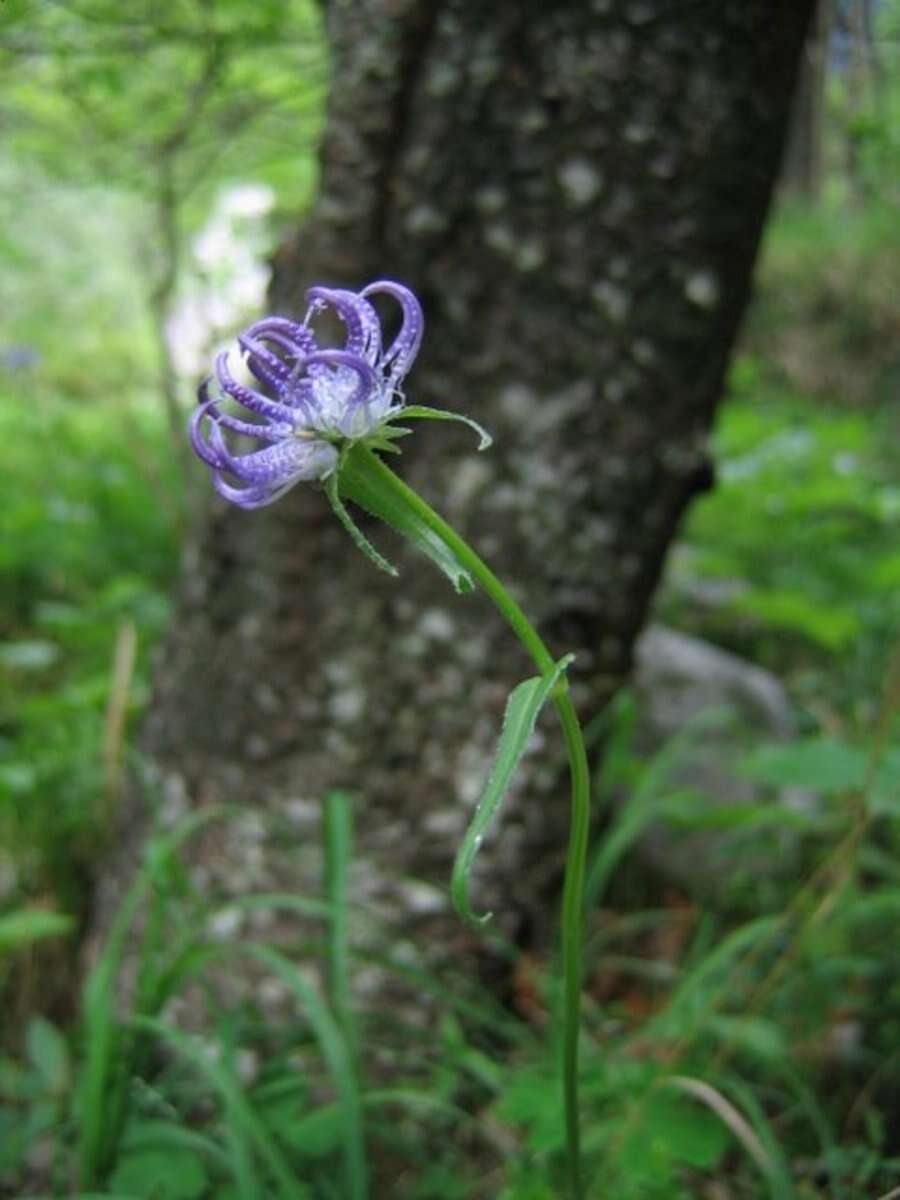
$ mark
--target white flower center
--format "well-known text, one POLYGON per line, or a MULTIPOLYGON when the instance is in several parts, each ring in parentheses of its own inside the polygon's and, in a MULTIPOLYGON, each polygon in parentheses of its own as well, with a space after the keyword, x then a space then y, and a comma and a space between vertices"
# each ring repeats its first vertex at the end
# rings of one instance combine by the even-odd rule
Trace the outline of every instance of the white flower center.
POLYGON ((384 419, 391 407, 392 391, 384 386, 376 387, 362 400, 357 399, 361 377, 345 365, 316 371, 312 379, 312 392, 315 411, 312 424, 320 431, 350 438, 364 437, 384 419))

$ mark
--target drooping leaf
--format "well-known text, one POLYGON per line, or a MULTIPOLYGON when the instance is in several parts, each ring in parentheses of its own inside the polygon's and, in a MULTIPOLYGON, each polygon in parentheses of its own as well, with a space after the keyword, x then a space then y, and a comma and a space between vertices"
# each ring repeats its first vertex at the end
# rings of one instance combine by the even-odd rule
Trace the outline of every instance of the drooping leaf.
POLYGON ((461 918, 471 925, 483 925, 492 914, 476 916, 471 909, 468 896, 469 877, 486 832, 495 819, 512 777, 525 750, 540 710, 574 657, 570 654, 561 659, 547 676, 531 678, 519 684, 509 696, 496 754, 487 785, 457 853, 452 874, 451 891, 454 905, 461 918))
POLYGON ((422 518, 395 489, 387 487, 363 452, 355 446, 344 457, 337 481, 337 488, 340 495, 386 523, 428 557, 449 579, 458 593, 471 591, 475 587, 472 577, 443 539, 426 524, 422 518))
POLYGON ((353 520, 340 498, 339 490, 338 473, 334 473, 327 480, 325 486, 326 495, 337 518, 357 548, 379 569, 392 576, 397 576, 398 570, 382 556, 365 536, 353 520))
POLYGON ((479 437, 478 451, 483 451, 489 448, 493 442, 493 438, 478 422, 460 413, 423 406, 405 406, 402 411, 403 419, 421 419, 451 421, 465 424, 475 431, 479 437))

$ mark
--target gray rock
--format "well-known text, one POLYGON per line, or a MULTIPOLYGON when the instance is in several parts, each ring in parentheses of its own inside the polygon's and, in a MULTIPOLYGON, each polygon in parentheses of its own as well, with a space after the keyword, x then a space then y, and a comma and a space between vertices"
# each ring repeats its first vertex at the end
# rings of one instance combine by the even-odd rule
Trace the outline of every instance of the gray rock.
POLYGON ((796 731, 790 703, 782 685, 770 672, 698 638, 659 626, 651 626, 640 636, 635 649, 634 688, 639 700, 643 732, 657 745, 683 728, 686 720, 712 709, 726 707, 750 729, 774 738, 788 738, 796 731))
MULTIPOLYGON (((637 643, 632 687, 638 709, 633 748, 644 763, 659 766, 659 777, 652 786, 662 810, 665 797, 687 789, 699 795, 689 806, 701 821, 715 809, 765 803, 764 789, 740 773, 739 762, 756 743, 787 740, 797 732, 790 702, 781 682, 768 671, 698 638, 658 626, 648 627, 637 643)), ((642 853, 669 881, 698 895, 714 893, 723 902, 731 891, 761 874, 771 877, 789 869, 798 840, 787 820, 782 828, 777 819, 766 835, 737 827, 729 832, 691 832, 663 817, 651 822, 640 843, 642 853)), ((815 808, 815 798, 797 789, 787 789, 769 802, 805 814, 815 808)), ((622 804, 636 797, 622 796, 622 804)))

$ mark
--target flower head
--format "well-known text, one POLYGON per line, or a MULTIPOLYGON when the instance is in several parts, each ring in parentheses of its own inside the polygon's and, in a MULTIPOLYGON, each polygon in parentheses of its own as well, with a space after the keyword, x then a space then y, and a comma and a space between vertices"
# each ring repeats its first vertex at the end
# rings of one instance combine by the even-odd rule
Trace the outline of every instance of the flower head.
POLYGON ((243 386, 231 373, 226 352, 216 358, 213 379, 203 382, 190 426, 190 441, 195 452, 210 468, 214 486, 221 495, 245 509, 271 504, 299 481, 325 479, 337 469, 343 444, 372 439, 405 405, 401 385, 420 347, 424 319, 418 300, 408 288, 393 281, 377 281, 358 292, 314 286, 308 292, 309 309, 303 323, 272 315, 254 323, 237 338, 255 386, 243 386), (403 313, 399 331, 386 347, 383 343, 381 323, 368 297, 386 293, 398 302, 403 313), (339 317, 344 329, 344 345, 322 349, 310 323, 329 308, 339 317), (234 437, 250 438, 261 445, 244 453, 231 448, 234 437), (246 412, 239 416, 222 406, 230 399, 246 412))

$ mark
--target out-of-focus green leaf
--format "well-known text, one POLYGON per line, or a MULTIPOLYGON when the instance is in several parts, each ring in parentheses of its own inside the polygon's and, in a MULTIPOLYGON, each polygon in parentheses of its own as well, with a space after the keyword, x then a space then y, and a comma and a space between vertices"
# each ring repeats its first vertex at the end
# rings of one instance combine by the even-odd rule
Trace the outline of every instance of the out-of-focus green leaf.
POLYGON ((111 1187, 116 1190, 158 1200, 198 1200, 207 1194, 208 1176, 202 1158, 194 1152, 174 1146, 163 1149, 137 1149, 125 1152, 119 1159, 109 1181, 111 1187))
POLYGON ((261 1116, 282 1141, 296 1153, 313 1158, 326 1156, 338 1150, 342 1144, 343 1114, 339 1105, 328 1105, 305 1113, 295 1100, 286 1099, 260 1109, 261 1116))
POLYGON ((699 1169, 710 1170, 716 1167, 733 1139, 728 1131, 714 1115, 690 1100, 658 1091, 637 1100, 635 1114, 626 1120, 624 1133, 617 1156, 626 1177, 636 1182, 648 1178, 666 1177, 674 1163, 682 1163, 699 1169))
POLYGON ((563 1146, 565 1137, 562 1104, 557 1079, 543 1067, 537 1066, 523 1069, 515 1073, 505 1086, 497 1106, 497 1115, 505 1121, 526 1126, 528 1130, 528 1146, 535 1151, 557 1151, 563 1146))
POLYGON ((859 631, 859 620, 851 608, 815 601, 798 592, 756 590, 742 593, 733 603, 734 609, 752 616, 770 626, 789 630, 803 635, 831 651, 839 651, 848 645, 859 631))
POLYGON ((68 1049, 65 1039, 59 1030, 45 1018, 39 1016, 32 1019, 28 1026, 26 1034, 26 1052, 29 1060, 50 1092, 57 1095, 64 1093, 68 1087, 70 1076, 70 1062, 68 1049))
POLYGON ((763 746, 751 753, 741 764, 742 773, 757 781, 775 787, 801 787, 828 794, 838 794, 860 788, 865 782, 868 769, 868 757, 864 752, 834 738, 818 737, 785 744, 763 746))
POLYGON ((70 933, 74 926, 73 918, 65 914, 34 908, 23 908, 0 916, 0 953, 7 952, 46 938, 61 936, 70 933))

